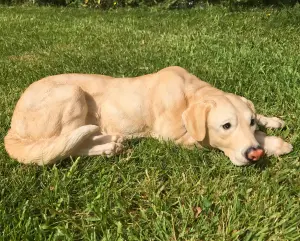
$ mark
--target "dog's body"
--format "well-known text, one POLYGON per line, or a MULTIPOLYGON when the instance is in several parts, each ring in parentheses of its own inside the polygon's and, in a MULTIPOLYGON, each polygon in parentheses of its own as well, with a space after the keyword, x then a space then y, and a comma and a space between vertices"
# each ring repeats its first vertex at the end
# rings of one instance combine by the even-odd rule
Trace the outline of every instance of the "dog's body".
POLYGON ((252 122, 255 117, 256 122, 267 127, 280 128, 285 124, 278 118, 270 118, 259 115, 255 116, 253 104, 244 98, 218 90, 180 67, 168 67, 156 73, 134 78, 116 78, 100 75, 68 74, 47 77, 32 84, 21 97, 16 106, 12 119, 11 128, 5 138, 5 147, 10 156, 23 163, 51 164, 58 160, 69 156, 88 155, 112 155, 121 150, 123 137, 153 137, 173 140, 177 143, 189 146, 198 145, 205 145, 215 147, 224 151, 236 165, 245 165, 258 159, 262 154, 259 145, 264 147, 269 155, 280 155, 292 151, 292 146, 277 137, 267 137, 264 133, 255 131, 255 126, 252 122))

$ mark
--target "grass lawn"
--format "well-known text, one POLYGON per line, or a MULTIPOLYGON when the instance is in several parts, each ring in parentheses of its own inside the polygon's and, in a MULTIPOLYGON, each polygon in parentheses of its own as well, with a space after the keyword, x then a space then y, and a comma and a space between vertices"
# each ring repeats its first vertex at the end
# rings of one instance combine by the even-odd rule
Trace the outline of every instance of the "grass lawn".
POLYGON ((156 71, 170 65, 180 65, 204 80, 224 90, 242 95, 254 102, 258 111, 267 115, 281 116, 286 122, 288 127, 283 130, 267 130, 269 134, 279 135, 294 145, 294 152, 279 158, 265 158, 263 163, 248 167, 235 167, 219 150, 187 150, 170 143, 163 143, 150 139, 128 142, 128 151, 117 157, 107 158, 102 157, 70 159, 51 167, 24 166, 10 159, 6 153, 1 140, 0 147, 0 240, 214 240, 300 240, 300 234, 300 135, 299 119, 300 110, 300 8, 285 10, 249 10, 245 12, 230 13, 220 8, 198 9, 183 11, 143 10, 120 10, 104 12, 85 9, 18 7, 2 7, 0 12, 0 136, 2 141, 8 129, 13 109, 22 91, 31 83, 45 76, 69 72, 98 73, 116 76, 135 76, 156 71))

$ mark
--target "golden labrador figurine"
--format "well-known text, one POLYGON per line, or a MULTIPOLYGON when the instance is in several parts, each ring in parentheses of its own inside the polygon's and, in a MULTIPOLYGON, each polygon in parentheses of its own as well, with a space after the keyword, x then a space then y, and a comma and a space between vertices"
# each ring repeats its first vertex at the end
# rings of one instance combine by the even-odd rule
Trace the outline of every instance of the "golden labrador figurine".
POLYGON ((182 68, 174 66, 162 69, 156 73, 133 78, 115 78, 101 75, 67 74, 46 77, 30 85, 18 102, 12 117, 11 128, 5 138, 5 147, 10 156, 25 164, 34 163, 41 165, 50 164, 70 156, 93 155, 105 155, 109 156, 118 153, 122 148, 123 137, 153 137, 168 140, 187 146, 208 146, 222 150, 236 166, 247 165, 259 160, 265 152, 269 155, 282 155, 292 151, 292 145, 275 136, 267 136, 262 132, 256 130, 256 125, 262 125, 268 128, 280 128, 284 126, 284 122, 276 117, 267 117, 257 114, 252 103, 243 97, 221 91, 202 81, 182 68))

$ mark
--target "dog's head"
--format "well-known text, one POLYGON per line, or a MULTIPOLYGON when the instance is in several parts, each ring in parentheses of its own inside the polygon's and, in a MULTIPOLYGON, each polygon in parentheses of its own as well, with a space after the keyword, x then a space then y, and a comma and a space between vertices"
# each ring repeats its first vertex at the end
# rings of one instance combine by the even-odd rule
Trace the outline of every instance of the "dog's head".
POLYGON ((231 94, 211 96, 210 99, 200 101, 193 104, 185 111, 182 116, 184 124, 189 134, 196 140, 202 144, 217 148, 221 150, 229 157, 233 164, 241 166, 250 164, 258 160, 263 156, 264 150, 259 145, 254 135, 256 127, 256 116, 253 104, 245 98, 231 94))

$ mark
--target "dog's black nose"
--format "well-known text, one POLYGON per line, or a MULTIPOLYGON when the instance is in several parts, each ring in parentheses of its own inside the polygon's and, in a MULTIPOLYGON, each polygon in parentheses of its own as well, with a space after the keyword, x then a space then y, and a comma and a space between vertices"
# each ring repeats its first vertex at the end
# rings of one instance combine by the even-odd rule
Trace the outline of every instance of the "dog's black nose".
POLYGON ((254 162, 252 161, 257 161, 264 155, 264 151, 262 147, 258 146, 259 147, 251 147, 246 150, 245 155, 246 159, 249 161, 254 162))

